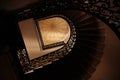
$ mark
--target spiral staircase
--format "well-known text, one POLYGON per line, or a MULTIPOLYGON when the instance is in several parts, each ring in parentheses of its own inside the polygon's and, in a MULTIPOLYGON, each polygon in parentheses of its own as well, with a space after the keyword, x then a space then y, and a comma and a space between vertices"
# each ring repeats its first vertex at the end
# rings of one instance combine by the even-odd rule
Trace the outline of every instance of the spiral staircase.
MULTIPOLYGON (((46 80, 88 80, 92 77, 93 80, 94 80, 94 75, 96 74, 92 74, 100 67, 96 68, 98 67, 102 59, 103 61, 103 55, 108 52, 103 51, 105 50, 108 51, 108 49, 106 49, 106 44, 110 43, 106 43, 106 39, 109 41, 106 35, 109 31, 107 33, 106 30, 109 30, 104 27, 108 27, 105 23, 108 23, 105 21, 109 19, 104 19, 102 14, 102 20, 101 17, 100 18, 101 14, 100 15, 98 14, 96 9, 96 13, 92 12, 92 14, 88 13, 87 11, 86 4, 81 6, 82 5, 77 2, 79 2, 83 4, 85 3, 76 0, 74 1, 66 1, 62 0, 60 1, 54 0, 56 1, 52 0, 47 2, 44 1, 31 6, 13 11, 8 12, 10 13, 5 13, 1 14, 1 18, 0 19, 2 23, 0 24, 4 26, 0 31, 1 34, 5 34, 0 41, 0 48, 1 46, 0 53, 0 62, 2 66, 0 66, 0 67, 2 74, 0 74, 1 79, 4 80, 37 80, 41 79, 46 80), (30 73, 26 74, 24 74, 22 64, 20 64, 20 60, 17 55, 17 50, 18 50, 24 47, 23 41, 21 37, 21 33, 19 32, 18 25, 18 21, 19 21, 31 18, 38 19, 51 16, 52 15, 60 15, 64 16, 70 20, 73 25, 75 29, 75 34, 73 38, 75 39, 75 44, 73 45, 69 45, 69 52, 63 56, 58 58, 58 60, 53 61, 55 60, 49 61, 52 63, 47 65, 42 65, 43 67, 42 68, 34 69, 34 71, 30 73), (86 10, 81 10, 81 8, 84 8, 86 10), (96 17, 96 15, 99 15, 99 17, 96 17), (5 32, 6 33, 8 34, 6 36, 5 32), (8 75, 5 74, 8 73, 8 75), (77 7, 80 6, 79 8, 77 7), (5 23, 8 22, 7 24, 5 23), (4 76, 6 75, 7 77, 4 76)), ((113 16, 111 20, 114 20, 113 16)), ((95 3, 90 3, 93 4, 95 3)), ((119 33, 118 36, 119 38, 119 33)), ((73 40, 72 43, 74 42, 73 40)))

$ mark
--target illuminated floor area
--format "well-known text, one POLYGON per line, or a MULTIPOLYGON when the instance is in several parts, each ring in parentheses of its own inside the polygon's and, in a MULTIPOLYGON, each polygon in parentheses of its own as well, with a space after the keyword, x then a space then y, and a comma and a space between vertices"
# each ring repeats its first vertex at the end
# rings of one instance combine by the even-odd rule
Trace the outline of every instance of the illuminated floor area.
POLYGON ((63 45, 57 46, 52 48, 52 47, 48 49, 43 50, 43 47, 47 45, 56 45, 56 43, 62 42, 67 43, 68 39, 69 41, 70 35, 70 29, 69 25, 66 20, 63 20, 65 19, 58 17, 54 17, 56 18, 51 18, 42 20, 38 20, 38 28, 37 28, 34 20, 33 19, 29 19, 22 21, 19 22, 19 27, 21 31, 22 36, 27 50, 30 60, 31 60, 44 55, 59 49, 62 48, 63 45), (36 30, 39 29, 41 30, 36 30))
POLYGON ((51 18, 38 21, 40 30, 42 37, 44 45, 54 44, 55 43, 64 41, 64 43, 67 43, 68 39, 69 41, 70 33, 70 28, 68 23, 66 23, 68 22, 63 19, 59 17, 53 17, 55 18, 51 18))

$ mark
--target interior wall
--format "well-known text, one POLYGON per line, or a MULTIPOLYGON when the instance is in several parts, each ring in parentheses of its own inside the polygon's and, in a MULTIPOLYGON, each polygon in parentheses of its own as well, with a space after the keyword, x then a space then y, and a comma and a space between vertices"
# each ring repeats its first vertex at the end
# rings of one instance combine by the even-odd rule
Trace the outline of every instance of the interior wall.
POLYGON ((120 69, 120 40, 118 38, 111 29, 107 26, 104 25, 106 24, 102 24, 105 29, 105 43, 104 54, 99 65, 97 66, 96 70, 92 76, 90 80, 120 80, 120 74, 119 76, 120 72, 119 73, 120 69))

